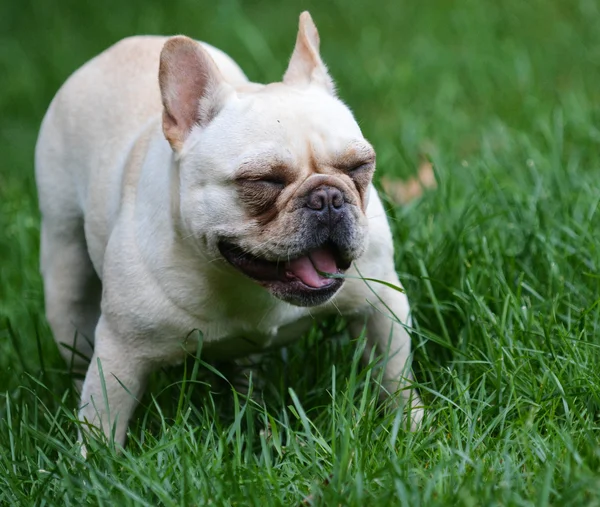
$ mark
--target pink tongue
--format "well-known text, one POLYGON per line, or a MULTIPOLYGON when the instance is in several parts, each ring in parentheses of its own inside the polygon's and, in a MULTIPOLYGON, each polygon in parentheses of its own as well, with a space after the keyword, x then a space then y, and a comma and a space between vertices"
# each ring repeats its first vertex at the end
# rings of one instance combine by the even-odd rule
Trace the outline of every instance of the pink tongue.
POLYGON ((337 274, 338 270, 335 260, 331 252, 325 249, 320 249, 310 253, 309 255, 289 261, 287 265, 287 269, 303 282, 307 285, 315 288, 319 288, 331 284, 333 280, 320 275, 317 271, 326 273, 337 274))

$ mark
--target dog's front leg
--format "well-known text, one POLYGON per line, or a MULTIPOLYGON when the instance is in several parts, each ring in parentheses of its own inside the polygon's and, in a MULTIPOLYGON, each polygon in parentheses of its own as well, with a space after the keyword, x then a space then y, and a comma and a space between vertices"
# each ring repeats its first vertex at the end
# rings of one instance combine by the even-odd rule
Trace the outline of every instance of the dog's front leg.
POLYGON ((143 392, 147 377, 151 370, 152 363, 147 359, 128 342, 114 332, 106 318, 102 315, 95 331, 95 350, 84 382, 81 399, 79 418, 84 424, 90 424, 100 429, 109 441, 122 446, 125 440, 128 423, 136 407, 143 392))
MULTIPOLYGON (((416 390, 408 386, 413 378, 410 367, 411 357, 411 345, 410 336, 406 328, 410 322, 408 301, 404 293, 386 286, 372 287, 377 290, 377 297, 374 293, 371 299, 373 306, 367 317, 366 326, 366 336, 367 342, 363 356, 363 360, 368 363, 374 351, 374 357, 380 359, 384 368, 382 382, 381 397, 399 395, 398 401, 405 407, 410 418, 410 426, 412 431, 418 427, 423 415, 422 403, 416 390)), ((363 330, 366 321, 362 318, 351 322, 351 332, 357 337, 363 330)), ((400 286, 396 277, 392 284, 400 286)))

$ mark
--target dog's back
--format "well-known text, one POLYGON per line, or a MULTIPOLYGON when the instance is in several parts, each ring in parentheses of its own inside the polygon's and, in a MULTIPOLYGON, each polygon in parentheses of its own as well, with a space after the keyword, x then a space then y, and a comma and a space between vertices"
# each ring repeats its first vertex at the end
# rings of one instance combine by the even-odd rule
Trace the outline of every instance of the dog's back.
MULTIPOLYGON (((111 172, 115 169, 132 141, 132 133, 137 133, 151 118, 159 118, 162 108, 158 80, 158 72, 160 52, 167 38, 154 36, 135 36, 120 41, 84 65, 69 78, 56 95, 43 121, 36 149, 36 174, 40 196, 40 204, 43 214, 58 212, 60 206, 67 218, 77 213, 77 209, 86 209, 85 203, 90 174, 111 172)), ((236 63, 223 52, 207 44, 203 44, 215 61, 226 79, 235 85, 244 83, 248 80, 236 63)))

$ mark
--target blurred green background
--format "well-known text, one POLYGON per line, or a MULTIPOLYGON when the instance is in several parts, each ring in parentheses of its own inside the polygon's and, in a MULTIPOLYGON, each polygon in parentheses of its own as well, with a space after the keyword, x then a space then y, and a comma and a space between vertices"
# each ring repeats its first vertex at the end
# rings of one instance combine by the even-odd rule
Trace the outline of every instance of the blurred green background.
MULTIPOLYGON (((90 58, 123 37, 135 34, 185 34, 222 48, 237 61, 253 81, 280 80, 294 45, 299 12, 309 9, 320 31, 322 55, 338 87, 378 154, 377 176, 406 179, 414 175, 423 159, 432 161, 439 187, 406 206, 387 203, 396 244, 397 267, 415 313, 416 372, 430 417, 424 432, 390 451, 370 426, 357 424, 344 442, 362 457, 349 464, 334 453, 310 472, 332 485, 316 489, 318 498, 364 506, 410 499, 405 505, 598 505, 598 411, 600 407, 599 346, 600 236, 600 1, 584 0, 279 1, 103 0, 4 1, 0 7, 0 393, 16 405, 23 428, 38 427, 38 419, 25 409, 40 398, 53 410, 62 404, 47 393, 34 395, 27 389, 41 379, 59 394, 66 385, 61 363, 44 320, 41 284, 37 269, 39 224, 33 170, 33 151, 39 124, 53 95, 68 76, 90 58)), ((352 357, 351 348, 339 353, 333 339, 327 347, 293 348, 285 372, 318 428, 327 428, 333 417, 326 412, 332 360, 352 357)), ((0 423, 0 445, 5 445, 11 488, 22 488, 43 439, 25 440, 22 451, 9 444, 11 432, 0 423), (20 451, 24 455, 22 476, 14 463, 20 451)), ((284 482, 296 456, 290 451, 271 473, 275 484, 287 484, 278 502, 300 501, 314 480, 299 471, 292 482, 284 482)), ((56 423, 41 422, 39 434, 54 433, 56 423)), ((127 483, 143 496, 153 484, 127 483)), ((60 499, 66 486, 55 477, 53 493, 60 499)), ((337 327, 321 328, 320 338, 339 335, 337 327)), ((338 387, 345 381, 342 363, 337 363, 338 387)), ((161 469, 149 456, 146 471, 161 469)), ((81 498, 98 493, 80 488, 81 498)), ((0 404, 0 419, 6 419, 7 409, 0 404)), ((230 477, 223 471, 224 492, 230 477)))

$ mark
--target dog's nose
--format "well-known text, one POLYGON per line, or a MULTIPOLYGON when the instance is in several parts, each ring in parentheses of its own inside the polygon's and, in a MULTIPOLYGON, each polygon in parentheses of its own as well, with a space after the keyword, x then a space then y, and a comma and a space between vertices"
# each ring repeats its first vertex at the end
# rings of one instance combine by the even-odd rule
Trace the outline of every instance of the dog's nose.
POLYGON ((330 225, 334 225, 343 217, 345 201, 342 191, 335 187, 324 185, 316 188, 309 193, 307 197, 306 206, 317 214, 319 221, 323 222, 328 221, 330 225))

